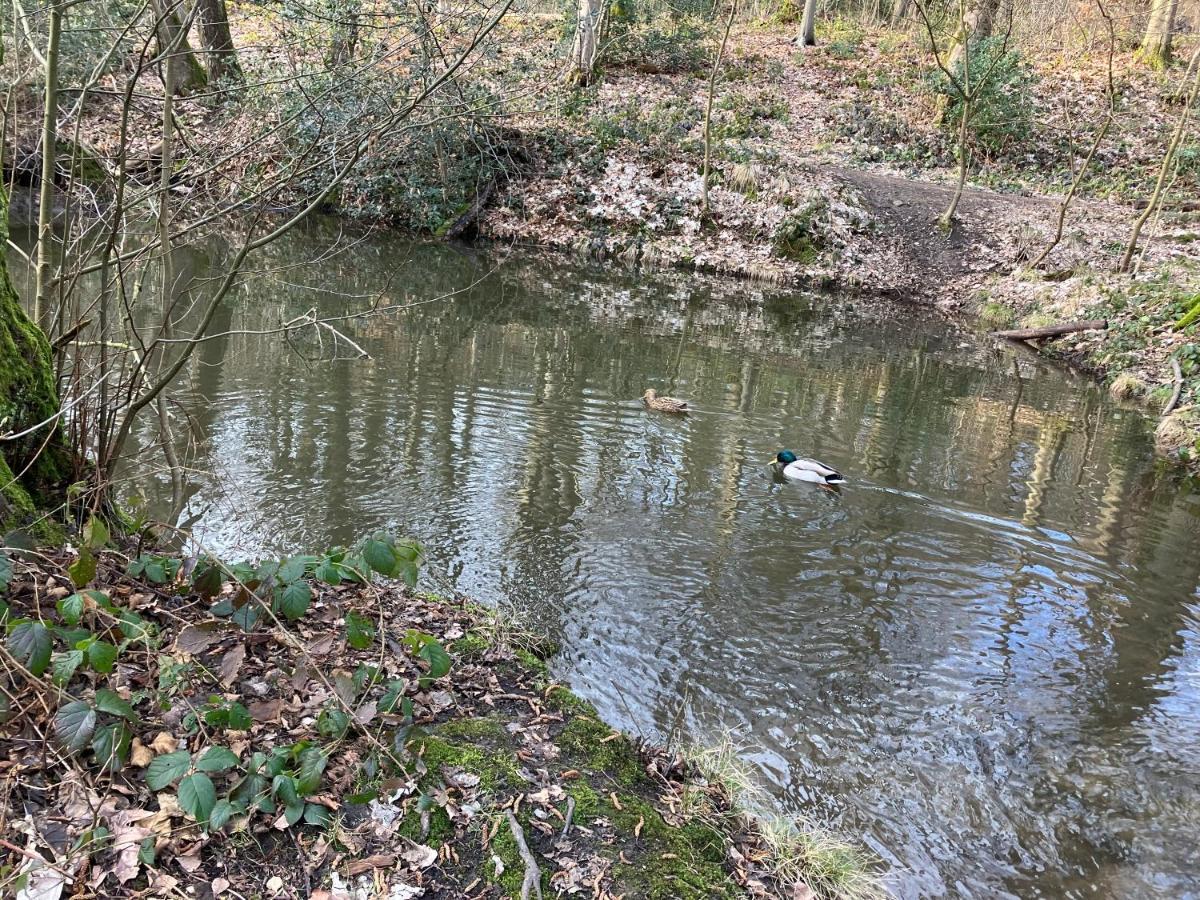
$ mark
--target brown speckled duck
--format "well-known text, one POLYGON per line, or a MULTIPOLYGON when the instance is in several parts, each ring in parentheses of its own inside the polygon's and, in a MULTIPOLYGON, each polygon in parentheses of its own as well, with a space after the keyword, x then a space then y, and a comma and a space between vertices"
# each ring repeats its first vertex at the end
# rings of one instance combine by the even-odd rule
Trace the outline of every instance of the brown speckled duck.
POLYGON ((653 388, 646 390, 643 396, 643 401, 648 408, 656 411, 677 414, 684 414, 688 412, 688 404, 684 401, 670 397, 659 397, 653 388))

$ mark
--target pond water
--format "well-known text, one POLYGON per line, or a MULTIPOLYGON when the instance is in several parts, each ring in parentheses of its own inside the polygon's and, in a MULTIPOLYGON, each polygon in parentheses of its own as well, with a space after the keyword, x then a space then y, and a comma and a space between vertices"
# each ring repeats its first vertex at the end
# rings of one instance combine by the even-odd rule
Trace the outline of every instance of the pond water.
MULTIPOLYGON (((535 254, 498 257, 370 237, 312 267, 300 264, 329 246, 330 235, 316 232, 279 245, 218 318, 216 331, 269 328, 314 306, 328 315, 378 304, 406 306, 343 327, 372 357, 363 361, 330 338, 224 335, 203 345, 176 400, 192 417, 191 465, 199 472, 186 511, 206 547, 236 557, 349 543, 368 530, 390 527, 426 542, 433 587, 515 605, 562 640, 555 671, 617 724, 648 736, 706 742, 731 732, 782 808, 866 842, 891 868, 890 883, 899 896, 1200 897, 1195 845, 1200 824, 1200 495, 1154 464, 1146 420, 1111 403, 1095 386, 916 312, 676 273, 638 273, 535 254), (773 481, 763 463, 784 447, 832 463, 850 479, 840 496, 773 481), (696 411, 685 419, 646 413, 637 398, 648 386, 687 398, 696 411)), ((140 485, 160 507, 168 480, 142 475, 140 485)), ((180 267, 202 291, 205 256, 180 267)))

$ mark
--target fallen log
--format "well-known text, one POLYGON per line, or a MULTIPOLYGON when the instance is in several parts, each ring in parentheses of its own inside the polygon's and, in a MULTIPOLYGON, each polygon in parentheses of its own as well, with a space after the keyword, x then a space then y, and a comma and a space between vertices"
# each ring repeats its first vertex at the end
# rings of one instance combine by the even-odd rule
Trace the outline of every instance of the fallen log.
POLYGON ((990 332, 992 336, 1012 340, 1024 341, 1053 338, 1073 333, 1090 330, 1103 330, 1107 328, 1107 320, 1084 320, 1041 327, 990 332))

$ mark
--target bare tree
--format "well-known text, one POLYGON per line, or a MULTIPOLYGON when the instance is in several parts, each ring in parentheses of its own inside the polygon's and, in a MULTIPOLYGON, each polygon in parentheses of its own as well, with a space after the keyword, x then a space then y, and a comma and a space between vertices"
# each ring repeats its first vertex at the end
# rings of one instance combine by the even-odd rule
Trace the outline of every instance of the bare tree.
POLYGON ((241 84, 244 78, 230 30, 225 0, 196 0, 196 14, 208 59, 208 74, 213 81, 225 81, 241 84))
POLYGON ((901 25, 907 17, 910 10, 911 0, 895 0, 891 12, 890 23, 892 27, 897 27, 901 25))
POLYGON ((702 176, 701 216, 707 216, 708 212, 711 149, 711 117, 717 78, 737 8, 737 0, 731 0, 729 12, 720 44, 712 68, 710 76, 705 110, 704 133, 704 154, 702 176))
POLYGON ((970 45, 990 37, 992 33, 997 13, 1000 7, 1000 0, 959 0, 959 25, 956 31, 948 65, 949 69, 954 69, 962 62, 964 55, 970 45))
POLYGON ((1191 112, 1200 91, 1200 49, 1197 49, 1189 63, 1187 73, 1192 79, 1192 86, 1162 160, 1156 182, 1149 201, 1145 208, 1135 222, 1125 248, 1119 268, 1120 272, 1129 272, 1132 268, 1141 233, 1145 225, 1158 210, 1163 200, 1168 179, 1174 165, 1179 146, 1186 131, 1191 112))
POLYGON ((815 33, 815 25, 817 6, 817 0, 806 0, 800 31, 795 41, 801 47, 815 46, 816 42, 815 33))
POLYGON ((574 83, 588 85, 594 76, 598 59, 600 38, 606 7, 606 0, 577 0, 577 17, 575 35, 571 55, 569 79, 574 83))
MULTIPOLYGON (((181 0, 153 0, 159 46, 161 50, 160 65, 172 68, 169 78, 178 93, 186 94, 207 83, 207 74, 197 59, 187 38, 193 16, 186 11, 181 0)), ((164 81, 169 79, 164 74, 164 81)))
POLYGON ((1172 54, 1172 36, 1179 0, 1152 0, 1150 16, 1138 54, 1140 59, 1154 68, 1164 68, 1170 63, 1172 54))

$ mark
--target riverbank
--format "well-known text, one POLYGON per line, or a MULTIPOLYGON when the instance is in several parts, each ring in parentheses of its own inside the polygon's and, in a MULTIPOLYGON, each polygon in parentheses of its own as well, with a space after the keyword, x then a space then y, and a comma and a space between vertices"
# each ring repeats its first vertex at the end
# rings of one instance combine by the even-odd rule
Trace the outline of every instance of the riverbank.
POLYGON ((1044 344, 1041 349, 1107 381, 1122 400, 1138 400, 1156 417, 1174 395, 1175 414, 1159 431, 1159 451, 1196 469, 1200 464, 1200 351, 1194 322, 1177 325, 1200 296, 1200 255, 1195 214, 1177 198, 1190 196, 1197 174, 1189 156, 1174 169, 1170 199, 1144 232, 1132 276, 1116 272, 1132 227, 1151 188, 1179 109, 1178 72, 1150 73, 1128 52, 1118 52, 1112 66, 1122 95, 1114 123, 1081 175, 1087 145, 1102 120, 1107 68, 1095 46, 1085 66, 1050 54, 1021 68, 1021 133, 1004 142, 984 134, 972 147, 973 167, 952 229, 937 225, 954 192, 953 130, 937 122, 928 54, 919 34, 834 21, 820 34, 818 46, 798 53, 790 27, 763 25, 734 28, 712 109, 712 177, 707 210, 702 209, 703 125, 710 70, 694 61, 664 56, 652 65, 610 65, 596 86, 576 92, 558 116, 532 115, 520 122, 530 163, 479 220, 480 233, 497 242, 532 243, 619 262, 679 266, 792 285, 838 286, 934 306, 971 328, 1033 327, 1077 319, 1105 319, 1109 327, 1044 344), (1076 195, 1063 214, 1061 237, 1055 241, 1064 196, 1078 175, 1076 195))
POLYGON ((102 550, 103 530, 90 525, 79 551, 10 552, 0 560, 8 638, 1 653, 4 661, 4 863, 9 883, 38 896, 235 896, 350 898, 529 897, 538 884, 548 897, 881 897, 879 883, 855 851, 827 837, 754 818, 739 807, 750 784, 728 749, 695 754, 664 750, 630 738, 601 721, 593 708, 550 677, 542 644, 499 616, 469 603, 423 595, 402 583, 416 576, 413 546, 377 534, 351 551, 225 568, 204 560, 102 550))
MULTIPOLYGON (((430 100, 428 126, 375 135, 357 165, 325 200, 327 212, 376 226, 552 248, 624 265, 672 266, 797 286, 831 286, 932 306, 970 328, 1038 326, 1069 320, 1104 319, 1108 328, 1059 339, 1041 349, 1084 368, 1157 417, 1172 399, 1176 413, 1160 431, 1162 453, 1200 471, 1200 321, 1184 320, 1200 293, 1200 234, 1191 198, 1200 187, 1200 150, 1186 133, 1170 175, 1165 208, 1145 225, 1131 275, 1117 273, 1135 220, 1145 205, 1182 109, 1182 66, 1156 73, 1137 61, 1132 47, 1115 46, 1110 73, 1106 43, 1092 30, 1068 49, 1027 34, 971 135, 968 181, 951 228, 938 227, 956 183, 955 129, 921 28, 870 26, 846 19, 821 20, 816 48, 796 50, 793 23, 735 21, 712 92, 710 188, 702 202, 706 120, 717 34, 686 16, 614 23, 599 75, 590 86, 571 86, 562 76, 564 22, 561 14, 508 13, 491 37, 495 49, 472 63, 469 79, 481 93, 476 116, 460 121, 430 100), (1109 110, 1109 82, 1115 86, 1111 124, 1088 154, 1109 110)), ((261 120, 283 123, 279 97, 251 88, 227 104, 203 95, 176 100, 177 125, 189 138, 176 154, 180 220, 203 217, 212 198, 252 195, 264 161, 283 169, 304 145, 281 126, 211 166, 229 135, 250 135, 261 120)), ((112 176, 118 169, 150 191, 158 178, 158 120, 153 102, 131 121, 123 144, 119 96, 98 93, 81 109, 77 132, 88 159, 112 176)), ((288 45, 289 21, 262 7, 241 7, 230 21, 248 73, 266 84, 279 73, 280 60, 265 48, 288 45)), ((18 174, 35 172, 39 106, 33 93, 13 116, 18 174)), ((304 204, 314 186, 309 176, 283 182, 271 199, 285 209, 304 204)), ((372 45, 379 58, 364 56, 363 77, 386 76, 394 49, 372 45)), ((315 44, 297 60, 318 72, 325 65, 315 44)), ((445 51, 464 47, 469 32, 449 28, 445 51)))

